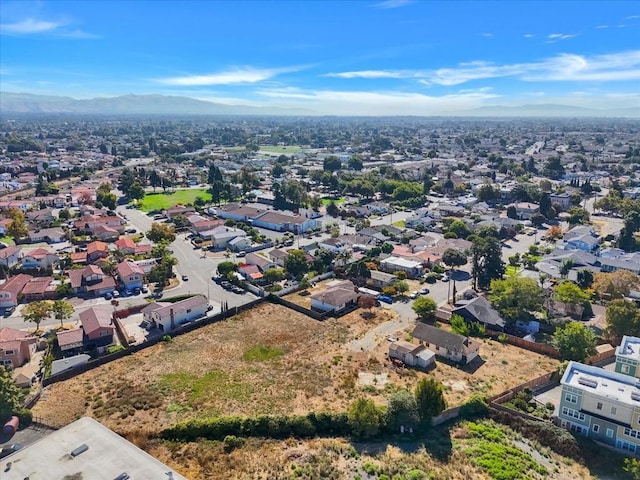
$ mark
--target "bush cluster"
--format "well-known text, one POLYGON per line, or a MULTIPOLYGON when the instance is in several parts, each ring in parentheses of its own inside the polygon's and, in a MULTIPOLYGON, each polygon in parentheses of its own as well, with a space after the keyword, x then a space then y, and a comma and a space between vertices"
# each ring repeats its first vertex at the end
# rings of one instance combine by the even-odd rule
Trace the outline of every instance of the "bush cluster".
POLYGON ((325 436, 340 436, 350 434, 350 429, 346 413, 316 413, 312 412, 306 415, 278 416, 263 415, 254 417, 239 417, 235 416, 188 420, 177 424, 164 430, 160 435, 164 438, 179 441, 194 441, 200 438, 204 438, 212 440, 222 440, 226 437, 232 435, 247 437, 257 437, 286 438, 291 437, 306 438, 318 435, 325 436))

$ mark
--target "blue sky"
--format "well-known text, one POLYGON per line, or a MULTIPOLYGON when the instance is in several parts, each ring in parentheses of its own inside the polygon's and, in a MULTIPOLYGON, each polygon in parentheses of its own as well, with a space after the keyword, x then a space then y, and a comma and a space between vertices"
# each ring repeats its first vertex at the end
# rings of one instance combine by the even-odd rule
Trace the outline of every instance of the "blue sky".
POLYGON ((246 2, 204 1, 58 1, 4 1, 0 3, 0 91, 73 96, 77 98, 153 93, 186 96, 229 104, 304 108, 326 114, 402 114, 421 115, 453 113, 488 105, 555 103, 597 108, 640 107, 640 1, 605 1, 491 2, 386 0, 246 2))

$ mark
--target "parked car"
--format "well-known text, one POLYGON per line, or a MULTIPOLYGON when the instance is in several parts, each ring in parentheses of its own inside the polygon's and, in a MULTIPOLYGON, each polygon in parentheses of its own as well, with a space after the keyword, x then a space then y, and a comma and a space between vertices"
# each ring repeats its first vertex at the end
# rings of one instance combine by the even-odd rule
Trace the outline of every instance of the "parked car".
POLYGON ((11 315, 15 310, 15 306, 10 306, 5 308, 4 313, 5 317, 7 317, 11 315))
POLYGON ((235 286, 232 289, 233 293, 239 294, 243 294, 244 292, 244 290, 242 288, 235 286))
POLYGON ((236 256, 239 257, 245 257, 246 255, 246 251, 241 251, 239 252, 238 252, 236 256))
POLYGON ((104 298, 107 300, 111 300, 113 296, 111 293, 105 293, 104 298))
POLYGON ((430 292, 431 291, 427 288, 422 288, 419 292, 420 295, 428 295, 430 292))
POLYGON ((418 294, 419 293, 414 291, 409 294, 409 298, 412 299, 413 299, 417 298, 418 294))
POLYGON ((125 232, 130 234, 134 234, 138 231, 134 228, 129 228, 125 230, 125 232))
POLYGON ((18 443, 13 443, 15 444, 7 445, 3 446, 1 450, 0 451, 0 458, 4 458, 16 452, 21 449, 22 449, 22 445, 18 443))
POLYGON ((232 284, 230 282, 226 281, 222 281, 221 284, 221 285, 224 289, 228 290, 232 288, 232 284))
POLYGON ((189 280, 188 275, 184 274, 183 274, 181 278, 182 278, 183 281, 187 281, 189 280))
POLYGON ((115 289, 112 293, 113 298, 117 298, 120 297, 120 292, 116 290, 115 289))
POLYGON ((393 299, 391 297, 384 295, 382 295, 378 297, 379 302, 383 302, 388 304, 392 304, 393 303, 393 299))
POLYGON ((146 286, 142 286, 141 290, 143 294, 144 292, 145 294, 148 293, 149 290, 148 289, 146 286))

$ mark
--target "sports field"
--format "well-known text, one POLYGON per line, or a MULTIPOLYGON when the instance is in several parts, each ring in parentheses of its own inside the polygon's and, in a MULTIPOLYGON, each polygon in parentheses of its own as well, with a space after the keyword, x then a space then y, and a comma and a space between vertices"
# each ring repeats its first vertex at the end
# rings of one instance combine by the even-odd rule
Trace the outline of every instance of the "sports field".
POLYGON ((141 210, 148 212, 148 211, 163 210, 179 204, 184 205, 189 204, 193 204, 197 197, 201 197, 207 201, 211 201, 211 196, 207 191, 207 189, 183 189, 165 193, 163 192, 147 193, 141 203, 141 210))

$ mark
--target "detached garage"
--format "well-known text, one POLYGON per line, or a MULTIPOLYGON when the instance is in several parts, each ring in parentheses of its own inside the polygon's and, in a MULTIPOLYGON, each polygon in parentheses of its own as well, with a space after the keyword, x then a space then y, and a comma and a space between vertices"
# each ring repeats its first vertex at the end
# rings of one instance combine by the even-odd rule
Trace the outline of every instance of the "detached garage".
POLYGON ((423 369, 428 369, 435 366, 435 353, 430 350, 423 345, 415 345, 405 341, 400 340, 392 343, 389 347, 389 357, 393 359, 397 359, 401 361, 406 365, 423 369))

